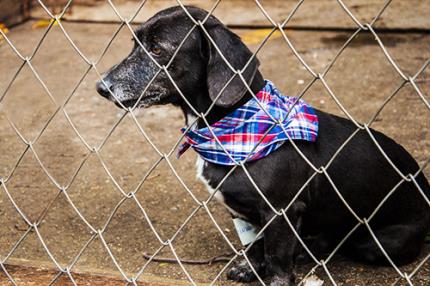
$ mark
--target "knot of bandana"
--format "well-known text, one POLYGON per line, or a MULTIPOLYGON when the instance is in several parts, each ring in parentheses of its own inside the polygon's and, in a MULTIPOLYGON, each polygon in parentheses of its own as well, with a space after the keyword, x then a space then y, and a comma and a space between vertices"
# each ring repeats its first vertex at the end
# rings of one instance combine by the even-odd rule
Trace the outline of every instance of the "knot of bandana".
MULTIPOLYGON (((178 158, 191 146, 204 160, 217 164, 226 165, 235 165, 244 160, 248 162, 263 158, 280 147, 285 141, 291 139, 315 142, 318 132, 318 119, 313 108, 304 101, 293 97, 283 96, 271 81, 266 80, 264 88, 256 94, 253 98, 230 114, 208 127, 200 129, 187 131, 184 137, 186 141, 179 147, 178 158)), ((184 133, 186 128, 180 129, 184 133)))

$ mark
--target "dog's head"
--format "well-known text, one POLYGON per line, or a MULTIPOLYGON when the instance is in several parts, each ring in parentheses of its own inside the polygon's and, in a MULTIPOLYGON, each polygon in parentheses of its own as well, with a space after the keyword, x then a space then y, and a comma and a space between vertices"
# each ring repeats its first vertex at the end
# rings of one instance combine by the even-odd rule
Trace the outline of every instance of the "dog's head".
MULTIPOLYGON (((178 6, 161 11, 138 28, 135 33, 138 39, 134 39, 135 44, 130 54, 122 61, 106 72, 102 81, 97 82, 97 91, 104 97, 115 102, 118 106, 131 107, 146 107, 156 104, 163 104, 172 103, 178 105, 183 105, 184 101, 178 90, 179 89, 191 105, 196 109, 205 100, 212 101, 216 99, 216 105, 223 107, 230 107, 239 101, 248 90, 238 75, 231 79, 234 74, 223 58, 228 61, 234 70, 241 70, 250 61, 243 74, 244 78, 249 85, 258 71, 258 61, 243 43, 238 36, 229 30, 218 20, 211 15, 204 23, 205 32, 201 27, 195 25, 183 8, 178 6)), ((202 9, 186 6, 188 13, 197 21, 203 21, 208 13, 202 9)))

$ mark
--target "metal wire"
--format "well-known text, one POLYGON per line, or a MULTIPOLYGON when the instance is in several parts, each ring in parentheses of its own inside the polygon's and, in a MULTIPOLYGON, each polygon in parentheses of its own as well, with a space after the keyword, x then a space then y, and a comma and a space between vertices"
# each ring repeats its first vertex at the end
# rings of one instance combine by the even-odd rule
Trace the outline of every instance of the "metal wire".
MULTIPOLYGON (((94 62, 83 53, 75 43, 61 22, 63 16, 74 0, 69 0, 59 15, 53 15, 41 0, 36 1, 52 20, 29 56, 23 55, 0 28, 0 34, 21 62, 21 64, 0 96, 1 103, 25 65, 28 66, 56 108, 33 139, 26 138, 10 118, 6 118, 17 136, 26 147, 17 158, 9 174, 0 179, 0 187, 19 215, 27 226, 26 231, 15 243, 5 257, 0 260, 0 269, 14 286, 18 284, 7 270, 8 259, 13 255, 30 232, 34 231, 48 256, 58 271, 49 284, 53 284, 62 276, 67 276, 73 285, 78 285, 72 275, 71 270, 94 240, 98 238, 127 285, 135 285, 153 259, 166 247, 170 249, 187 279, 193 285, 197 285, 192 276, 181 262, 174 245, 176 238, 189 223, 199 210, 204 210, 215 227, 235 254, 214 278, 210 285, 216 284, 223 273, 238 257, 244 257, 261 284, 266 285, 251 263, 247 254, 255 241, 243 249, 236 249, 218 223, 208 206, 227 178, 237 169, 242 169, 257 192, 273 212, 273 216, 259 231, 258 238, 276 218, 284 219, 301 246, 305 249, 315 264, 299 284, 317 269, 321 268, 327 275, 331 284, 336 285, 336 281, 328 266, 332 258, 348 238, 362 225, 367 228, 373 239, 399 276, 393 285, 403 281, 412 286, 412 278, 430 258, 430 253, 409 273, 403 273, 389 256, 380 243, 369 223, 389 198, 403 182, 412 182, 420 194, 430 207, 430 201, 414 178, 427 166, 429 160, 414 173, 403 174, 391 160, 380 145, 369 128, 383 108, 407 85, 411 85, 419 98, 430 111, 430 103, 415 81, 430 64, 428 59, 415 74, 409 75, 401 69, 389 52, 375 30, 374 25, 391 3, 391 0, 385 2, 369 23, 361 23, 350 9, 341 0, 336 0, 341 10, 356 24, 357 28, 339 49, 333 58, 320 73, 310 67, 284 31, 305 0, 299 0, 282 23, 277 23, 258 0, 254 0, 255 4, 269 22, 272 28, 243 68, 239 70, 234 69, 205 28, 204 24, 222 0, 216 1, 205 19, 201 21, 192 18, 185 5, 179 0, 177 2, 194 24, 181 42, 176 51, 166 66, 160 66, 139 40, 131 26, 134 20, 146 3, 146 0, 141 1, 136 11, 130 19, 125 19, 111 0, 106 0, 120 22, 116 30, 98 57, 94 62), (319 81, 333 100, 343 112, 355 125, 356 129, 341 145, 326 165, 314 166, 295 144, 293 140, 288 141, 312 169, 313 173, 284 208, 276 209, 260 189, 248 171, 245 163, 248 158, 241 162, 237 162, 206 200, 200 201, 182 179, 170 161, 184 135, 181 136, 167 154, 163 153, 150 138, 134 114, 137 104, 130 108, 125 108, 119 119, 115 122, 99 146, 91 146, 79 132, 66 110, 66 106, 90 71, 94 70, 102 82, 103 80, 97 66, 107 52, 113 41, 125 26, 138 44, 159 69, 140 95, 140 99, 160 72, 164 72, 197 119, 190 126, 200 119, 204 122, 220 144, 208 123, 206 117, 214 106, 215 102, 234 77, 239 77, 253 96, 257 99, 242 74, 276 30, 280 32, 288 47, 312 78, 299 94, 296 102, 305 95, 312 86, 319 81), (359 33, 371 33, 389 63, 401 77, 402 82, 386 99, 367 124, 360 124, 348 111, 330 87, 325 78, 340 56, 359 33), (365 130, 376 147, 392 168, 401 178, 397 185, 392 189, 375 209, 369 217, 360 217, 343 197, 327 170, 330 165, 342 150, 356 135, 361 130, 365 130), (336 194, 348 210, 356 219, 356 224, 324 260, 318 261, 287 216, 287 212, 317 174, 325 176, 336 194), (214 102, 205 113, 199 113, 187 100, 167 70, 194 29, 201 29, 209 39, 214 47, 233 74, 231 78, 220 91, 214 102), (166 162, 173 175, 195 203, 195 207, 170 238, 163 240, 142 204, 136 195, 142 185, 162 161, 166 162), (159 243, 159 247, 146 263, 133 275, 128 275, 120 265, 104 237, 105 230, 122 204, 127 201, 134 201, 159 243), (136 188, 130 192, 126 192, 117 181, 99 152, 128 113, 131 116, 140 133, 151 146, 158 158, 142 178, 136 188), (66 39, 76 53, 86 64, 87 68, 63 103, 58 103, 32 63, 32 61, 54 24, 58 24, 66 39), (68 191, 87 160, 93 156, 97 157, 115 189, 120 193, 121 197, 100 230, 90 223, 69 195, 68 191), (61 112, 85 148, 86 153, 67 184, 63 187, 47 169, 33 147, 55 116, 61 112), (44 218, 55 201, 64 197, 78 217, 86 226, 91 235, 75 257, 68 263, 63 265, 56 259, 39 230, 44 218), (25 155, 31 151, 42 171, 58 191, 56 195, 36 221, 31 221, 13 197, 7 187, 9 181, 25 155)), ((282 121, 272 118, 261 104, 262 109, 273 119, 273 128, 282 121)), ((110 90, 112 97, 116 99, 116 95, 110 90)), ((262 141, 264 136, 254 148, 262 141)), ((289 137, 284 128, 284 133, 289 137)))

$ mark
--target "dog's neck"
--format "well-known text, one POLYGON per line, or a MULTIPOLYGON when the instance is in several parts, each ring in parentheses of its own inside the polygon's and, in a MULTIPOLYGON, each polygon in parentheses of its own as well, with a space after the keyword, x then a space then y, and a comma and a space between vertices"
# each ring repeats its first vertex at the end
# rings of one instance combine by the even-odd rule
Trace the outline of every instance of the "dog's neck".
MULTIPOLYGON (((222 107, 214 105, 210 111, 205 117, 209 125, 211 125, 232 112, 247 102, 253 97, 248 90, 245 94, 237 103, 230 107, 222 107)), ((207 90, 202 89, 201 94, 194 94, 193 98, 195 98, 194 102, 189 101, 196 111, 200 113, 205 113, 212 104, 212 101, 209 96, 207 90)), ((197 124, 196 124, 192 124, 196 122, 197 117, 196 115, 185 102, 181 107, 186 119, 186 124, 188 128, 191 124, 193 129, 206 127, 206 123, 201 119, 197 119, 197 124)), ((264 80, 261 74, 257 72, 250 86, 250 88, 254 94, 258 93, 264 86, 264 80)))

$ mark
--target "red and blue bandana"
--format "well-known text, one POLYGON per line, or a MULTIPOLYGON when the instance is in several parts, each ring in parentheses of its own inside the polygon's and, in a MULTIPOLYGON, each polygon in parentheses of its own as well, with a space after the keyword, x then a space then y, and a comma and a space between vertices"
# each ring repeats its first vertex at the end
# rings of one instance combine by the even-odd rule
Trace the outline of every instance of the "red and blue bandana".
MULTIPOLYGON (((227 165, 235 165, 244 160, 248 162, 263 158, 280 147, 289 138, 297 140, 315 141, 318 133, 318 119, 313 108, 304 101, 293 97, 283 96, 271 81, 266 80, 264 88, 256 94, 256 98, 253 98, 235 111, 208 127, 196 130, 189 130, 185 135, 185 141, 179 148, 178 157, 184 153, 190 146, 205 160, 216 164, 227 165), (274 122, 272 118, 282 123, 282 127, 274 122)), ((184 127, 181 132, 186 132, 184 127)))

